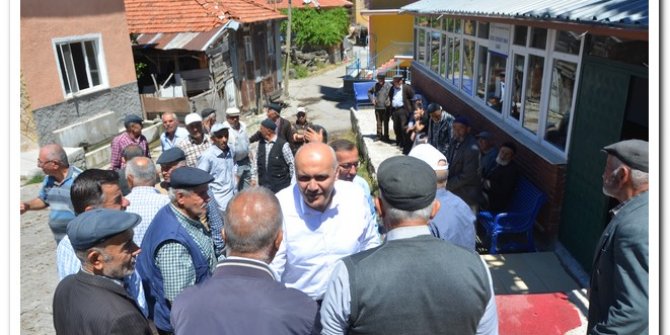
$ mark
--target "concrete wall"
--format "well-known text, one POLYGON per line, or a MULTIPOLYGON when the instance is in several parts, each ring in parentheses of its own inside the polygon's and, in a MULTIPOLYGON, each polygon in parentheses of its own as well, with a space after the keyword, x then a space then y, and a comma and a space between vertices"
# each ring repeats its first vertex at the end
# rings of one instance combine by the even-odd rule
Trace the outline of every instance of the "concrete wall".
POLYGON ((412 86, 422 92, 429 101, 438 103, 448 112, 453 115, 462 115, 468 117, 472 124, 471 133, 475 134, 484 130, 491 132, 494 140, 498 145, 506 141, 513 141, 517 147, 517 153, 514 159, 520 169, 521 173, 543 191, 548 197, 548 201, 542 208, 537 219, 541 236, 550 241, 557 240, 559 229, 563 199, 565 190, 566 166, 562 165, 552 164, 526 147, 512 135, 507 133, 499 127, 480 114, 477 110, 437 83, 420 71, 412 71, 412 86))
POLYGON ((50 1, 32 0, 21 0, 21 67, 25 80, 28 94, 31 98, 32 109, 37 109, 62 102, 64 95, 59 73, 57 60, 51 39, 100 33, 109 87, 115 87, 136 82, 135 72, 130 40, 125 15, 123 0, 94 1, 82 0, 54 0, 50 1))
MULTIPOLYGON (((123 127, 123 118, 128 114, 142 115, 142 111, 137 86, 135 82, 122 86, 89 94, 78 98, 40 108, 33 111, 34 120, 39 137, 40 146, 53 142, 58 142, 58 137, 52 132, 71 124, 87 120, 105 111, 111 111, 115 113, 118 128, 123 127)), ((99 137, 97 143, 106 140, 105 136, 99 137)))

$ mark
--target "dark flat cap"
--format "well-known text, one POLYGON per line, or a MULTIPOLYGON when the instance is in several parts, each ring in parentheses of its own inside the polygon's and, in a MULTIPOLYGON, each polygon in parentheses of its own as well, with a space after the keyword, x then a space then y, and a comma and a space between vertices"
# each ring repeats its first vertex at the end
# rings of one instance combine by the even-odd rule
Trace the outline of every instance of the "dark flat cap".
POLYGON ((273 131, 275 131, 277 126, 276 126, 275 122, 268 118, 267 118, 261 122, 261 126, 262 126, 269 129, 273 131))
POLYGON ((421 160, 414 157, 406 156, 394 156, 383 161, 380 165, 378 171, 378 184, 382 194, 383 198, 391 207, 407 211, 412 211, 425 208, 431 204, 435 198, 436 194, 436 175, 434 171, 428 164, 421 160))
POLYGON ((158 164, 167 164, 177 162, 184 160, 185 160, 185 154, 182 149, 181 149, 177 147, 173 147, 173 148, 167 150, 162 153, 158 158, 156 162, 158 164))
POLYGON ((263 106, 266 107, 270 109, 274 110, 278 113, 281 113, 282 108, 281 105, 274 103, 269 103, 263 106))
POLYGON ((476 138, 480 139, 479 138, 488 140, 492 138, 491 134, 487 131, 482 131, 476 135, 476 138))
POLYGON ((423 102, 423 96, 420 94, 415 94, 411 99, 411 101, 413 101, 422 100, 423 102))
POLYGON ((441 111, 441 107, 439 104, 435 103, 430 103, 427 107, 426 112, 431 113, 438 111, 441 111))
POLYGON ((173 188, 194 188, 201 185, 209 183, 215 179, 208 173, 203 170, 197 168, 191 167, 179 167, 172 172, 170 178, 169 186, 173 188))
POLYGON ((133 114, 129 114, 124 117, 124 126, 127 128, 130 124, 135 123, 142 125, 143 120, 140 116, 133 114))
POLYGON ((460 123, 467 126, 470 126, 470 122, 468 118, 464 116, 459 116, 454 119, 453 123, 460 123))
POLYGON ((67 234, 70 240, 72 247, 76 250, 86 250, 99 244, 105 239, 123 232, 134 227, 141 222, 142 218, 137 214, 119 210, 105 209, 94 209, 85 212, 79 215, 69 222, 67 226, 67 234))
POLYGON ((606 146, 602 150, 605 152, 618 158, 622 162, 632 168, 644 172, 648 173, 649 168, 648 159, 648 142, 636 139, 622 141, 606 146))
POLYGON ((206 108, 201 111, 201 115, 203 119, 207 118, 207 117, 216 112, 216 110, 212 108, 206 108))

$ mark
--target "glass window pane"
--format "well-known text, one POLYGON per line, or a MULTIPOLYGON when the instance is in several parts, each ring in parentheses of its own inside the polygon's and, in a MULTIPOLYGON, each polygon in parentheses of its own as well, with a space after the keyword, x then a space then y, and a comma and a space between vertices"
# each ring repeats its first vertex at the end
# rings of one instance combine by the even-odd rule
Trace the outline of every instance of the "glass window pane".
POLYGON ((555 60, 552 69, 551 91, 549 99, 549 106, 545 136, 544 139, 565 152, 572 107, 572 101, 574 94, 575 83, 577 64, 561 60, 555 60))
POLYGON ((479 46, 479 52, 477 66, 477 97, 484 99, 485 95, 486 75, 486 65, 488 52, 488 48, 483 46, 479 46))
POLYGON ((423 27, 427 27, 428 25, 428 21, 429 17, 425 16, 419 16, 417 25, 423 27))
POLYGON ((523 127, 537 134, 540 106, 541 89, 543 74, 543 64, 545 58, 533 55, 529 55, 528 75, 526 81, 526 88, 523 115, 523 127))
POLYGON ((464 23, 464 34, 472 36, 474 36, 476 31, 476 21, 472 20, 465 20, 464 23))
POLYGON ((438 17, 433 17, 431 20, 431 27, 439 29, 441 26, 442 19, 438 19, 438 17))
POLYGON ((524 26, 515 26, 514 29, 514 40, 513 42, 515 45, 526 46, 527 36, 528 27, 524 26))
POLYGON ((487 105, 499 112, 502 112, 504 89, 505 91, 504 80, 507 57, 496 53, 491 52, 489 61, 490 61, 488 76, 487 95, 487 105))
POLYGON ((534 48, 543 49, 543 51, 546 47, 547 33, 547 29, 543 28, 537 28, 533 27, 532 29, 531 27, 531 42, 530 46, 534 48))
POLYGON ((86 41, 85 44, 86 55, 89 67, 92 82, 94 86, 100 85, 100 76, 99 71, 95 49, 93 41, 86 41))
POLYGON ((560 52, 568 53, 578 55, 580 50, 581 40, 580 35, 574 32, 568 31, 558 31, 555 48, 555 51, 560 52))
POLYGON ((605 58, 616 61, 648 67, 649 61, 649 46, 648 41, 641 41, 629 40, 607 36, 594 35, 587 40, 586 47, 590 56, 605 58))
POLYGON ((69 85, 73 94, 79 91, 79 87, 77 82, 76 73, 72 57, 72 52, 69 44, 64 44, 60 47, 62 47, 63 56, 65 64, 67 71, 67 76, 69 81, 69 85))
POLYGON ((457 33, 462 33, 461 19, 454 19, 454 31, 457 33))
POLYGON ((454 23, 455 19, 451 18, 447 18, 447 31, 452 32, 454 31, 454 23))
POLYGON ((440 64, 441 64, 439 73, 440 77, 445 78, 446 78, 448 71, 448 39, 446 35, 447 34, 440 34, 442 35, 441 44, 441 60, 440 64))
POLYGON ((473 86, 473 74, 474 68, 475 46, 475 42, 470 40, 464 40, 463 65, 462 86, 462 90, 472 96, 473 86))
POLYGON ((425 31, 422 29, 417 29, 418 41, 417 55, 417 59, 420 63, 424 63, 426 55, 425 54, 425 31))
POLYGON ((488 39, 489 35, 489 23, 485 22, 479 22, 478 25, 479 25, 478 29, 478 33, 477 35, 478 37, 488 39))
POLYGON ((433 72, 438 73, 439 69, 440 51, 440 40, 441 34, 437 32, 431 32, 430 51, 430 67, 433 72))
POLYGON ((521 55, 515 55, 514 58, 513 79, 511 83, 512 87, 512 97, 511 95, 512 105, 510 114, 513 119, 519 120, 523 107, 522 101, 523 85, 523 78, 525 62, 525 56, 521 55))
POLYGON ((66 94, 70 94, 71 92, 70 86, 64 61, 62 52, 61 51, 61 47, 59 44, 56 48, 59 64, 61 77, 64 87, 66 94))
POLYGON ((451 79, 451 83, 458 86, 460 82, 460 38, 450 38, 449 57, 450 66, 449 70, 449 74, 448 78, 451 79))

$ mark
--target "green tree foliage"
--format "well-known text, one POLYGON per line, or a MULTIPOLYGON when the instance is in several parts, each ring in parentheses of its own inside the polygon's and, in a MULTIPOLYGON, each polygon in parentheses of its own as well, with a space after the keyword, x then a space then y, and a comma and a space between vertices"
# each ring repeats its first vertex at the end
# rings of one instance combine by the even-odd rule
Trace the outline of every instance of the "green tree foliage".
MULTIPOLYGON (((349 19, 347 11, 344 8, 324 9, 317 10, 313 8, 307 8, 303 9, 292 9, 292 29, 293 41, 299 48, 307 45, 317 47, 330 47, 342 42, 343 37, 347 34, 349 25, 349 19)), ((281 29, 283 33, 286 33, 287 20, 282 22, 281 29)), ((287 14, 287 10, 283 10, 283 14, 287 14)))

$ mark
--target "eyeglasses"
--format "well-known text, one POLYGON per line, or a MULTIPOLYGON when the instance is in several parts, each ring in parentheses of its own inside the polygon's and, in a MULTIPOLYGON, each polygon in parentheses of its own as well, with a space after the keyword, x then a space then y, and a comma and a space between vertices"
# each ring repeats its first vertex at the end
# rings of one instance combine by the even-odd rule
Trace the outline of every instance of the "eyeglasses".
POLYGON ((37 159, 37 166, 40 167, 41 167, 49 163, 57 163, 55 164, 60 163, 56 160, 50 160, 43 162, 39 159, 37 159))
POLYGON ((358 167, 360 163, 358 162, 350 162, 352 163, 347 163, 339 164, 339 167, 345 170, 349 170, 353 167, 358 168, 358 167))

